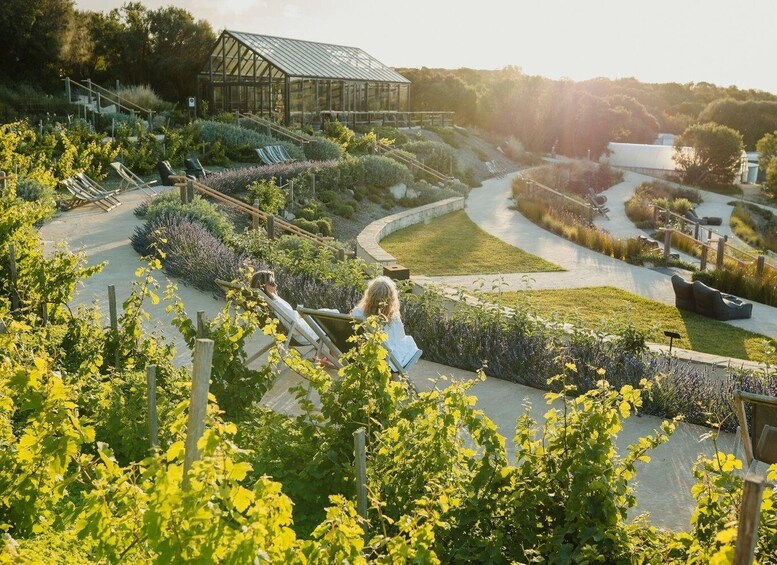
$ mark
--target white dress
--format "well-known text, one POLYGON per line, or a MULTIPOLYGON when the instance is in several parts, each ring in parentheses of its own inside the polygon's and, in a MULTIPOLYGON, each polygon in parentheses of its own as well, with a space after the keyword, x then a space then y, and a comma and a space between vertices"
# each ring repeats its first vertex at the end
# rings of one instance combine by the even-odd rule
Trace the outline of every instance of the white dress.
POLYGON ((276 294, 274 297, 271 297, 280 309, 288 315, 288 317, 296 321, 296 325, 310 342, 312 344, 319 342, 319 338, 310 326, 290 304, 276 294))
MULTIPOLYGON (((396 371, 409 369, 422 355, 422 351, 417 346, 412 336, 406 335, 402 321, 399 314, 395 314, 388 323, 383 328, 387 335, 387 339, 384 343, 384 347, 393 354, 402 367, 394 367, 394 364, 390 362, 391 369, 396 371)), ((366 319, 363 309, 357 306, 352 310, 351 315, 358 319, 366 319)))

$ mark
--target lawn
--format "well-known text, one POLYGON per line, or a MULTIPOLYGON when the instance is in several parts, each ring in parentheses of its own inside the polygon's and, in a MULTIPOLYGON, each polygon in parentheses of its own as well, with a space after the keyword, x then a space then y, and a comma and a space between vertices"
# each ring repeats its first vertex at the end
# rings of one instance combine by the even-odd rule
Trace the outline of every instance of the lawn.
POLYGON ((562 271, 560 267, 508 244, 484 232, 470 220, 464 211, 457 211, 431 220, 427 223, 414 225, 391 234, 380 242, 381 247, 396 257, 398 262, 409 269, 413 274, 436 275, 527 273, 535 272, 562 271))
MULTIPOLYGON (((637 328, 648 332, 648 341, 657 343, 668 344, 668 339, 663 333, 666 329, 678 332, 683 338, 674 341, 675 346, 700 352, 756 361, 763 361, 767 359, 766 347, 777 348, 776 341, 694 313, 688 312, 611 287, 514 292, 486 295, 490 300, 518 308, 527 309, 544 319, 571 323, 598 331, 614 334, 630 321, 637 328), (768 347, 763 341, 768 340, 768 347)), ((775 355, 771 353, 770 363, 775 363, 775 355)))

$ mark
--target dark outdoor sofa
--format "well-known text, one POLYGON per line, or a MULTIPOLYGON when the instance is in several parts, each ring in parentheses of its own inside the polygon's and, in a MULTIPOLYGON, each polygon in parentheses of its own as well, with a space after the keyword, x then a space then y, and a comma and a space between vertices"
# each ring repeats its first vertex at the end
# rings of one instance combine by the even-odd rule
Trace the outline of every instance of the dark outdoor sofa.
POLYGON ((694 210, 689 210, 685 215, 687 219, 692 221, 701 225, 713 225, 717 226, 722 225, 722 217, 698 217, 694 210))
POLYGON ((722 321, 737 319, 746 319, 751 317, 753 304, 746 302, 732 295, 722 293, 718 290, 710 287, 699 281, 691 283, 686 281, 678 275, 672 275, 671 280, 675 294, 676 307, 680 309, 693 312, 722 321))

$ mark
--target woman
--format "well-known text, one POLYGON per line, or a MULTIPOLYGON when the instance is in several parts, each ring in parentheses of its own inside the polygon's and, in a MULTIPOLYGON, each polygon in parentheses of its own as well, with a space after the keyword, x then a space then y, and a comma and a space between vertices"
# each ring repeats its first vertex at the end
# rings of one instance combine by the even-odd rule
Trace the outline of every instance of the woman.
POLYGON ((396 286, 393 280, 384 276, 376 278, 370 282, 359 304, 352 310, 351 315, 357 318, 364 319, 373 316, 378 316, 384 324, 383 328, 387 335, 387 339, 384 345, 393 355, 401 365, 401 367, 394 367, 391 361, 390 365, 393 371, 407 370, 420 358, 423 352, 417 346, 413 338, 405 334, 404 327, 400 315, 398 294, 396 286))
POLYGON ((251 288, 260 288, 273 302, 278 308, 286 314, 288 318, 296 321, 296 325, 311 344, 318 344, 319 338, 309 325, 294 308, 277 294, 277 285, 273 271, 267 270, 259 270, 252 277, 250 283, 251 288))

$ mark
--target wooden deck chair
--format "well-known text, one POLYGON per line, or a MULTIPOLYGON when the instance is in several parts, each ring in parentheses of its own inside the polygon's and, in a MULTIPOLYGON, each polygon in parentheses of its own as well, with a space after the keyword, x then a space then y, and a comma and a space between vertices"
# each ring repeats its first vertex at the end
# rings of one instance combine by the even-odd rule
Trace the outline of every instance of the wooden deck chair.
POLYGON ((773 397, 740 391, 734 393, 739 423, 739 431, 744 450, 747 465, 751 470, 755 470, 759 463, 769 465, 777 463, 777 397, 773 397), (746 407, 750 405, 750 422, 748 423, 746 407))
POLYGON ((104 196, 97 196, 86 191, 74 178, 71 178, 60 181, 71 194, 72 198, 69 204, 72 209, 87 203, 93 203, 102 209, 107 212, 116 207, 116 204, 107 202, 104 196))
MULTIPOLYGON (((356 344, 349 339, 358 333, 363 331, 362 320, 349 315, 335 312, 298 307, 297 310, 316 333, 326 347, 321 349, 321 354, 326 356, 337 368, 343 367, 340 357, 351 350, 356 344)), ((389 360, 394 367, 401 367, 400 373, 406 377, 406 367, 402 366, 392 351, 387 350, 389 360)))
POLYGON ((261 148, 257 148, 256 151, 261 160, 264 164, 269 165, 276 164, 275 162, 266 150, 266 146, 261 148))
POLYGON ((288 153, 288 152, 285 147, 286 146, 279 145, 277 146, 276 146, 279 153, 284 162, 291 162, 295 161, 288 153))
POLYGON ((84 173, 78 173, 75 178, 76 182, 87 192, 95 196, 103 196, 106 202, 116 206, 121 205, 121 202, 116 195, 119 193, 119 189, 108 191, 84 173))
POLYGON ((151 187, 158 182, 154 180, 146 182, 141 179, 136 175, 121 162, 112 162, 110 165, 117 173, 122 180, 119 191, 129 191, 140 190, 150 196, 156 196, 157 192, 151 187))
MULTIPOLYGON (((216 284, 226 293, 230 291, 236 291, 242 295, 250 297, 255 301, 264 302, 268 307, 272 316, 278 320, 281 328, 287 337, 284 343, 284 348, 294 347, 299 349, 310 348, 301 356, 305 358, 318 356, 324 344, 320 342, 312 342, 298 324, 296 319, 290 316, 283 310, 277 307, 276 301, 269 297, 262 289, 245 286, 218 279, 215 280, 216 284)), ((275 343, 271 342, 246 360, 247 365, 263 355, 273 347, 275 343)))

